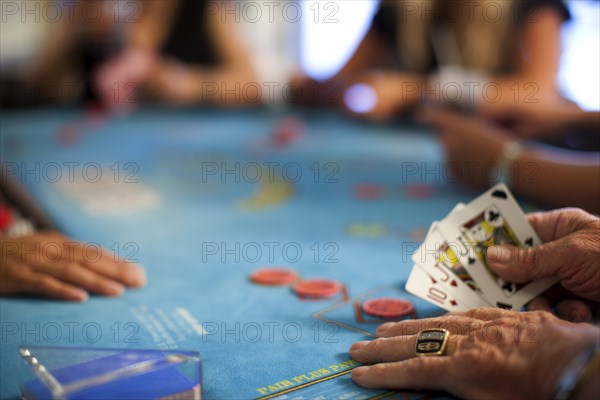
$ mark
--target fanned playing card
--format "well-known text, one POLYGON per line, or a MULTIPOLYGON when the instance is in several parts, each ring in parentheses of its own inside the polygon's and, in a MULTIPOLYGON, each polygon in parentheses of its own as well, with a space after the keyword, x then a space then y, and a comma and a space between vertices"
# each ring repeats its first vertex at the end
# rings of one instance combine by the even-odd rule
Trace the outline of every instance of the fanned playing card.
POLYGON ((425 240, 413 256, 414 266, 406 286, 406 290, 447 310, 451 311, 490 306, 516 310, 555 283, 557 279, 549 278, 538 280, 524 284, 517 284, 505 281, 498 276, 489 268, 486 258, 487 248, 496 245, 508 245, 520 247, 531 247, 539 244, 540 240, 522 212, 512 195, 503 183, 495 186, 468 204, 459 203, 444 220, 432 224, 425 240))
POLYGON ((469 307, 456 297, 451 294, 446 288, 441 285, 421 268, 414 266, 405 286, 406 291, 414 295, 440 307, 448 311, 464 311, 469 309, 469 307))
POLYGON ((413 259, 416 265, 424 270, 431 278, 444 287, 446 291, 462 301, 467 308, 486 307, 490 305, 484 299, 480 297, 481 293, 475 282, 468 272, 462 265, 458 257, 454 254, 453 249, 437 229, 437 223, 434 222, 424 242, 414 254, 413 259))
POLYGON ((539 244, 540 240, 535 232, 526 219, 512 195, 503 183, 495 186, 467 205, 438 224, 438 229, 447 241, 453 252, 475 282, 483 297, 491 305, 507 309, 517 310, 533 298, 557 282, 555 278, 546 278, 523 284, 516 284, 505 281, 495 274, 489 267, 486 260, 487 248, 494 245, 510 245, 520 247, 531 247, 539 244))

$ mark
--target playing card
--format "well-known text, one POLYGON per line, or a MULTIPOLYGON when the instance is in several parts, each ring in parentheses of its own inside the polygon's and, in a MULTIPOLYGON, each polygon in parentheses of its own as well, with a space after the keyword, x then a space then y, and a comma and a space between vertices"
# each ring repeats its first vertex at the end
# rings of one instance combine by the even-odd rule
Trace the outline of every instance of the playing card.
POLYGON ((461 300, 455 297, 450 293, 441 285, 438 284, 435 279, 430 276, 422 269, 415 266, 412 270, 405 287, 408 292, 414 295, 438 306, 448 311, 463 311, 468 310, 468 307, 463 304, 461 300))
MULTIPOLYGON (((446 254, 442 254, 447 248, 444 238, 437 231, 438 221, 434 221, 430 227, 424 242, 413 255, 414 268, 422 268, 430 279, 421 279, 426 288, 431 286, 432 281, 434 285, 433 293, 426 292, 421 288, 409 288, 428 297, 421 297, 431 302, 434 297, 438 302, 445 302, 444 298, 448 296, 450 303, 444 309, 455 310, 460 307, 467 309, 478 307, 489 307, 489 304, 480 298, 476 288, 470 288, 465 282, 475 283, 457 261, 456 257, 446 254), (455 262, 448 266, 450 258, 455 262), (440 264, 439 261, 446 261, 446 265, 440 264), (456 273, 463 273, 463 276, 456 276, 456 273), (440 291, 444 291, 445 295, 441 295, 440 291)), ((449 214, 449 216, 453 214, 464 207, 464 203, 458 203, 449 214)), ((414 277, 410 284, 418 282, 414 277)))
POLYGON ((467 308, 486 307, 491 306, 485 300, 480 297, 481 293, 475 282, 468 272, 462 265, 459 259, 453 252, 452 248, 437 229, 437 223, 434 222, 424 242, 413 255, 413 260, 417 266, 423 269, 438 283, 454 296, 461 300, 467 308))
POLYGON ((525 218, 518 205, 504 184, 498 184, 479 197, 438 224, 438 230, 447 241, 453 252, 475 282, 483 297, 488 303, 501 308, 517 310, 534 297, 548 288, 557 281, 553 278, 547 278, 524 284, 516 284, 505 281, 496 275, 487 265, 486 256, 487 248, 494 245, 506 244, 521 247, 531 247, 539 244, 540 240, 525 218))

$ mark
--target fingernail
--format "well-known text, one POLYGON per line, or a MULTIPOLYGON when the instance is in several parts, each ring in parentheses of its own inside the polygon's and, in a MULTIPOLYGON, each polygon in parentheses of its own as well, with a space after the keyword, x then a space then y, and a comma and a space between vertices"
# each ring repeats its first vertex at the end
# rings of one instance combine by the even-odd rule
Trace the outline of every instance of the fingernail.
POLYGON ((354 368, 352 371, 352 376, 353 378, 357 378, 363 376, 367 371, 369 367, 365 366, 361 366, 361 367, 354 368))
POLYGON ((125 289, 123 285, 116 283, 111 282, 107 285, 107 289, 108 295, 115 296, 119 296, 123 294, 125 289))
POLYGON ((362 348, 368 344, 370 342, 368 341, 359 341, 361 342, 357 342, 351 345, 350 350, 350 352, 353 352, 358 350, 362 348))
POLYGON ((506 248, 503 248, 499 246, 492 246, 487 249, 487 260, 491 262, 498 263, 507 263, 510 259, 511 255, 510 254, 510 250, 506 248))
POLYGON ((130 286, 140 287, 146 285, 146 275, 145 270, 137 266, 134 270, 130 271, 129 275, 128 280, 130 286))
POLYGON ((89 296, 87 292, 82 290, 78 290, 77 297, 76 301, 83 302, 87 301, 89 298, 89 296))
POLYGON ((379 326, 376 331, 377 335, 381 335, 386 333, 387 332, 393 327, 394 327, 396 323, 394 322, 387 322, 389 323, 385 323, 379 326))

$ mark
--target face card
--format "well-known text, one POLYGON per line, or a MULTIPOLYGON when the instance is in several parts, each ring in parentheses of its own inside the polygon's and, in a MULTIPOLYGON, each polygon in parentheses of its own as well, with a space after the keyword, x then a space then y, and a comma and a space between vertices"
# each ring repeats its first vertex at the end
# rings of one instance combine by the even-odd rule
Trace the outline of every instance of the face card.
MULTIPOLYGON (((428 239, 434 230, 437 229, 437 225, 439 224, 439 221, 433 221, 429 228, 424 241, 415 252, 412 257, 414 262, 417 264, 424 264, 426 261, 422 259, 419 254, 422 249, 421 249, 428 240, 428 239)), ((451 215, 460 210, 464 207, 464 203, 458 203, 451 211, 446 218, 451 215)))
POLYGON ((455 297, 449 292, 433 278, 426 273, 423 269, 415 266, 412 270, 405 287, 406 291, 429 302, 438 306, 448 311, 462 311, 469 310, 467 306, 463 304, 461 300, 455 297))
POLYGON ((492 305, 507 309, 518 310, 527 302, 556 282, 555 278, 548 278, 520 285, 504 281, 493 272, 487 264, 486 257, 487 247, 504 244, 522 247, 530 247, 539 244, 540 240, 527 221, 516 202, 504 184, 499 184, 494 187, 439 224, 440 233, 445 237, 462 264, 474 280, 481 291, 484 298, 492 305))
POLYGON ((413 260, 416 265, 424 269, 436 282, 445 287, 447 291, 461 300, 467 308, 486 307, 491 306, 481 297, 481 292, 474 280, 463 266, 451 247, 445 239, 437 229, 437 223, 434 223, 425 241, 413 255, 413 260))

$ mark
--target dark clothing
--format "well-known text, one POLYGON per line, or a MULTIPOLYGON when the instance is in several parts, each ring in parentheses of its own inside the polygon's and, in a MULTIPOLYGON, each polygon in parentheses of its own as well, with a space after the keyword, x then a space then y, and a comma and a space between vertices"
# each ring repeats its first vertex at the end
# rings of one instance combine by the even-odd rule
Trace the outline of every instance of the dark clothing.
POLYGON ((177 11, 172 25, 162 50, 163 55, 175 58, 183 63, 196 64, 207 66, 216 65, 218 61, 217 53, 208 28, 207 2, 203 0, 182 0, 177 11))

